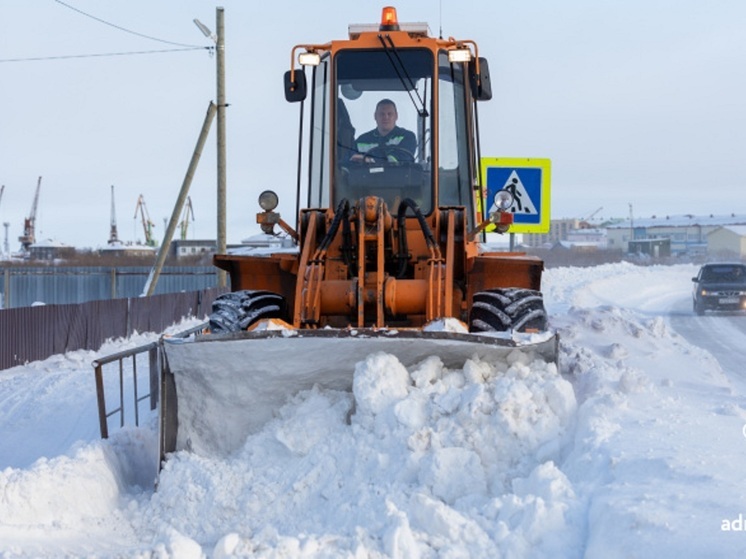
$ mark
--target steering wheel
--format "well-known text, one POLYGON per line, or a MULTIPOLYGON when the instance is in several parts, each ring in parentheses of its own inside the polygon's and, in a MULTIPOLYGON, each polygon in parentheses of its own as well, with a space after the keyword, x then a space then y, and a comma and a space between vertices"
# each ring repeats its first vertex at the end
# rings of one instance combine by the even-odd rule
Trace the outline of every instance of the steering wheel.
POLYGON ((414 155, 409 151, 401 147, 393 145, 380 145, 373 148, 364 154, 365 157, 370 157, 379 162, 414 162, 414 155))

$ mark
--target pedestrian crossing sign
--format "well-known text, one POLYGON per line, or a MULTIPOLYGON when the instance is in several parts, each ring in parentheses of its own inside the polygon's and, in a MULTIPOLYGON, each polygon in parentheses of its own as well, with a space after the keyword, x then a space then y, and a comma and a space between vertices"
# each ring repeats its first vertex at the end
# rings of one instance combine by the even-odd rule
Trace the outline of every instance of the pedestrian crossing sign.
MULTIPOLYGON (((551 164, 549 159, 535 158, 494 158, 486 157, 481 159, 481 174, 484 198, 483 203, 488 215, 493 211, 495 196, 499 190, 507 190, 513 195, 514 201, 509 211, 514 214, 514 223, 510 228, 510 233, 548 233, 550 225, 550 172, 551 164)), ((487 227, 488 232, 493 228, 487 227)))

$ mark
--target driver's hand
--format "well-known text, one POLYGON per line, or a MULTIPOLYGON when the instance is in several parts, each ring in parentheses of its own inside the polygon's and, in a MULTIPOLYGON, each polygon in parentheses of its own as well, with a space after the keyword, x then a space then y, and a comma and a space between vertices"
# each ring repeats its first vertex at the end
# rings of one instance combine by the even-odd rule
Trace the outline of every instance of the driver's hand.
POLYGON ((354 154, 354 155, 350 157, 350 160, 354 162, 372 163, 376 162, 374 158, 370 156, 362 154, 354 154))

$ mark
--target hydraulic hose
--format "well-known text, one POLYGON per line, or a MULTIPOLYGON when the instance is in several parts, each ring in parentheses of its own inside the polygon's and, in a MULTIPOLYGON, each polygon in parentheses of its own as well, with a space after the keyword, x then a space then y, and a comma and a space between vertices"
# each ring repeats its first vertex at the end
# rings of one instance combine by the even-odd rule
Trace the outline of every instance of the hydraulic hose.
POLYGON ((425 218, 416 202, 409 198, 406 198, 401 201, 397 211, 397 229, 399 244, 398 258, 399 262, 399 269, 396 277, 401 280, 405 275, 409 258, 407 242, 406 227, 406 217, 407 209, 412 209, 423 233, 428 248, 435 248, 436 244, 434 236, 425 218))
MULTIPOLYGON (((319 246, 319 251, 326 251, 334 238, 335 237, 340 224, 343 218, 347 222, 349 218, 349 203, 347 199, 342 199, 339 204, 335 213, 331 226, 322 240, 319 246)), ((349 223, 345 228, 346 232, 349 227, 349 223)))

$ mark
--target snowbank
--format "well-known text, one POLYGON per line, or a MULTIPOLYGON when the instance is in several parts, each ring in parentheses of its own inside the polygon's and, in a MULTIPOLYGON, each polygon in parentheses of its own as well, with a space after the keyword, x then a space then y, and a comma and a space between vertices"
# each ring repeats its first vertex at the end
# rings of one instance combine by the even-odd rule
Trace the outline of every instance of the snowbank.
POLYGON ((516 352, 501 361, 468 360, 461 368, 448 368, 434 355, 407 369, 392 355, 378 352, 360 359, 353 371, 353 392, 313 389, 295 395, 233 455, 220 458, 177 452, 166 464, 154 491, 154 428, 122 429, 106 441, 98 441, 88 407, 95 406, 93 379, 89 353, 70 354, 0 373, 0 441, 13 434, 13 445, 0 448, 0 558, 65 556, 190 558, 263 557, 271 558, 324 557, 579 557, 734 556, 745 552, 740 463, 745 451, 746 400, 733 370, 722 368, 720 350, 701 349, 677 332, 683 323, 716 331, 728 355, 746 348, 740 317, 694 317, 688 300, 694 266, 649 267, 616 264, 594 268, 549 270, 545 276, 545 296, 553 325, 562 335, 561 369, 516 352), (35 461, 16 459, 26 446, 37 448, 35 461))

